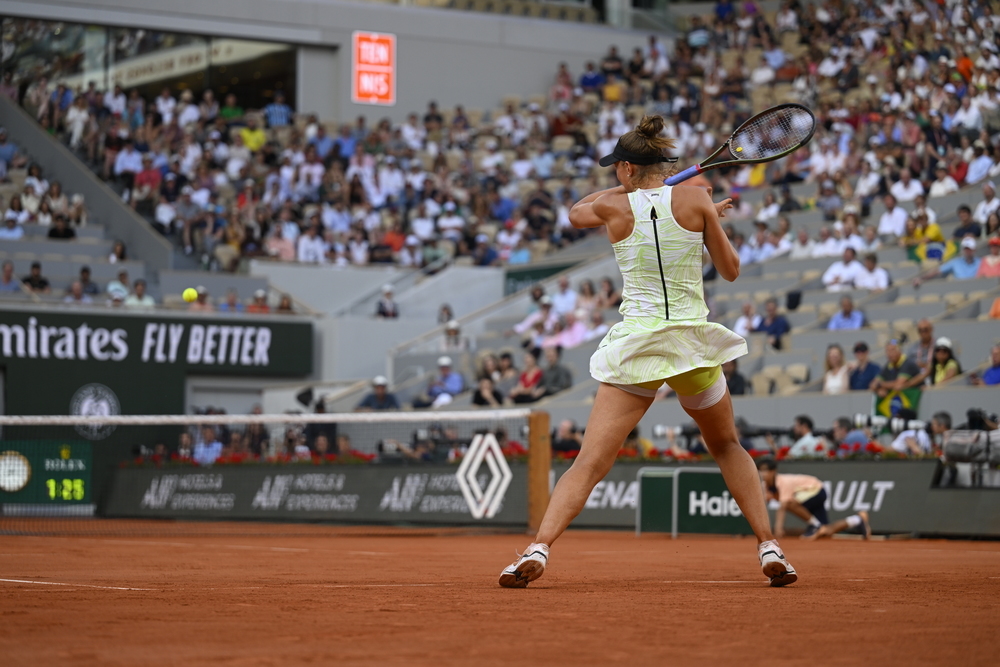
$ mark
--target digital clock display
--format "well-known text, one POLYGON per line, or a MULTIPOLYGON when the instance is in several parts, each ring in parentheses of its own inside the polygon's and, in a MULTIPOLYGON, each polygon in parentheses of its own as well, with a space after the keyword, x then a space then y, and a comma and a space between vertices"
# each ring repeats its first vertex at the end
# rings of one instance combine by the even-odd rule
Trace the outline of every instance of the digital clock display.
POLYGON ((93 502, 90 494, 92 460, 91 444, 87 442, 38 440, 34 441, 0 441, 0 504, 84 504, 93 502))

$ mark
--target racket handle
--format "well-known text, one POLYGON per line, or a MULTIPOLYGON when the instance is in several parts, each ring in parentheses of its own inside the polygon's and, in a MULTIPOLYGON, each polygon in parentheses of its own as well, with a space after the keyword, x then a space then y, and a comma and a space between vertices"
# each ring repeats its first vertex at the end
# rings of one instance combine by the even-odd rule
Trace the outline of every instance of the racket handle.
POLYGON ((677 185, 705 171, 700 167, 702 166, 696 164, 664 180, 664 184, 670 186, 677 185))

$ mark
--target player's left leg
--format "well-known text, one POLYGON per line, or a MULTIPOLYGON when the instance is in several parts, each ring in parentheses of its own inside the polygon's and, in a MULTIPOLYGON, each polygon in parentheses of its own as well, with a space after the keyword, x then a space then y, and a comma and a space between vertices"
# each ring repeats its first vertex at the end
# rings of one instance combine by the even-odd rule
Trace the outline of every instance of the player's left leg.
POLYGON ((500 578, 500 585, 506 587, 524 587, 543 573, 548 559, 549 548, 580 512, 597 483, 602 480, 614 464, 618 452, 630 431, 636 426, 653 401, 655 389, 647 395, 639 395, 602 382, 599 387, 585 432, 580 452, 571 467, 558 481, 536 536, 536 541, 510 566, 503 571, 500 578))
POLYGON ((869 519, 869 515, 867 511, 860 511, 856 514, 837 521, 833 523, 821 526, 814 536, 817 538, 831 536, 837 533, 860 527, 863 538, 868 540, 871 536, 871 529, 869 519))

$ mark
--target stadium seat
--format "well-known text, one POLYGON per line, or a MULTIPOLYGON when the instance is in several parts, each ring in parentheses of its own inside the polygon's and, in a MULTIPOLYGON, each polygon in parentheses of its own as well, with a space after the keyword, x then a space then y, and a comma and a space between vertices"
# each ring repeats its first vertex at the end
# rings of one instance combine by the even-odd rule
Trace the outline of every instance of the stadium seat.
POLYGON ((892 321, 892 332, 897 335, 901 334, 905 334, 910 338, 912 338, 915 331, 915 322, 911 319, 903 318, 892 321))
POLYGON ((772 379, 762 373, 758 373, 751 376, 751 386, 753 394, 759 396, 765 396, 771 394, 772 379))
POLYGON ((809 381, 810 371, 809 365, 802 363, 794 363, 786 366, 784 370, 785 374, 791 378, 795 383, 804 383, 809 381))
POLYGON ((840 309, 839 303, 835 302, 825 302, 820 304, 818 309, 819 319, 824 320, 828 319, 840 309))
POLYGON ((923 294, 918 298, 918 303, 938 303, 941 299, 941 295, 934 293, 929 294, 923 294))
POLYGON ((896 298, 894 302, 895 305, 912 305, 916 303, 916 299, 915 295, 903 295, 896 298))
POLYGON ((575 147, 575 140, 572 136, 566 135, 561 135, 554 138, 552 142, 552 148, 554 152, 569 152, 575 147))
POLYGON ((948 307, 951 308, 955 307, 962 303, 966 300, 965 294, 958 292, 952 292, 944 295, 944 300, 948 307))

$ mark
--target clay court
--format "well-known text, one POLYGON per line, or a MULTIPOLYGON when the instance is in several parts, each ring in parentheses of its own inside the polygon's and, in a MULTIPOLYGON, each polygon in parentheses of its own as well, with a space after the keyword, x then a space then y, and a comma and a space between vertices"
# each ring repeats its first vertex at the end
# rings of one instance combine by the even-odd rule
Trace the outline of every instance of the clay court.
POLYGON ((179 527, 150 537, 4 537, 0 545, 0 651, 4 665, 280 665, 298 663, 353 665, 672 664, 875 664, 996 665, 1000 611, 1000 544, 992 542, 930 541, 785 540, 787 554, 802 575, 796 586, 771 590, 757 568, 752 539, 646 536, 638 539, 625 532, 570 532, 558 542, 547 574, 524 591, 498 588, 496 576, 527 541, 520 535, 438 531, 280 526, 270 535, 225 534, 199 535, 179 527))

